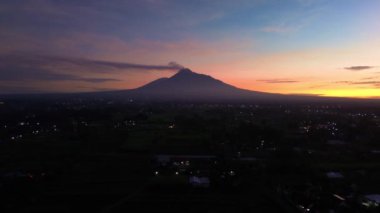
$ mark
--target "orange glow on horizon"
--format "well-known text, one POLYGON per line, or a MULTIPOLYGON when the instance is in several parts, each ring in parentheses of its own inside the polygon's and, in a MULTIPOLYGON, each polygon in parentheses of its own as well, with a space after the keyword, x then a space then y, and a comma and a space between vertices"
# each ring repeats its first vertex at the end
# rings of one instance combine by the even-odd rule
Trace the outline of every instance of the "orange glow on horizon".
POLYGON ((297 89, 285 91, 279 88, 277 89, 272 88, 270 89, 264 89, 252 88, 248 90, 251 90, 264 92, 275 93, 291 95, 293 94, 295 95, 299 94, 304 95, 312 95, 330 97, 343 97, 350 98, 371 99, 380 99, 380 89, 374 88, 328 88, 324 89, 302 90, 297 90, 297 89))
POLYGON ((331 97, 342 97, 361 98, 373 98, 380 99, 380 96, 379 89, 370 89, 372 88, 367 89, 363 88, 364 89, 336 89, 324 90, 320 90, 310 93, 318 94, 322 96, 331 97))
POLYGON ((349 98, 372 99, 380 99, 380 88, 368 86, 369 87, 358 87, 355 85, 347 85, 336 83, 323 84, 316 82, 302 82, 302 81, 294 83, 265 83, 252 79, 240 80, 242 81, 231 79, 232 80, 226 79, 225 83, 233 85, 239 88, 254 91, 273 93, 283 94, 290 95, 312 95, 328 97, 344 97, 349 98))

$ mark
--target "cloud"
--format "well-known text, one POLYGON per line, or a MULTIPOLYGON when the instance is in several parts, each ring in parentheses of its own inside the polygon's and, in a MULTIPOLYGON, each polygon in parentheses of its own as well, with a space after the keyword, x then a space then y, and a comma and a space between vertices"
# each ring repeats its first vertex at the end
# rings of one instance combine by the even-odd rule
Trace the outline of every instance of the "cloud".
POLYGON ((258 80, 256 81, 267 83, 297 83, 300 81, 288 79, 260 79, 262 80, 258 80))
POLYGON ((346 67, 343 69, 354 71, 358 71, 370 69, 374 68, 374 66, 349 66, 351 67, 346 67))
POLYGON ((153 65, 137 64, 121 62, 104 61, 100 60, 95 60, 80 58, 73 58, 51 57, 44 57, 46 58, 48 63, 67 63, 84 67, 93 68, 105 68, 103 69, 110 68, 120 70, 132 70, 130 69, 137 70, 177 70, 182 68, 183 66, 180 65, 174 62, 171 62, 167 65, 153 65))
POLYGON ((369 77, 361 78, 361 80, 368 80, 379 79, 380 77, 380 76, 372 76, 374 77, 369 77))
POLYGON ((0 55, 0 77, 1 81, 21 81, 30 80, 34 81, 38 80, 45 81, 79 81, 93 83, 101 83, 113 81, 120 81, 120 79, 100 77, 94 77, 94 74, 99 73, 106 73, 130 70, 143 70, 147 71, 158 70, 177 70, 183 67, 177 63, 171 62, 167 65, 149 65, 118 62, 69 57, 53 56, 31 55, 22 54, 20 55, 0 55), (89 74, 84 74, 90 72, 91 77, 88 77, 89 74))
POLYGON ((168 65, 169 66, 181 69, 185 68, 185 67, 181 65, 176 62, 172 61, 173 62, 169 62, 168 65))
POLYGON ((131 69, 136 70, 178 70, 184 67, 175 62, 171 62, 167 65, 154 65, 138 64, 122 62, 115 62, 111 61, 97 60, 82 58, 69 57, 57 56, 33 55, 27 55, 0 55, 0 67, 2 64, 13 65, 18 65, 34 67, 51 65, 55 66, 60 65, 74 65, 86 68, 99 70, 100 67, 103 70, 127 70, 131 69))
POLYGON ((87 78, 72 76, 72 78, 68 80, 81 81, 83 81, 93 83, 100 83, 114 81, 121 81, 121 80, 113 78, 87 78))
POLYGON ((80 81, 92 83, 101 83, 111 81, 119 81, 118 79, 110 78, 85 77, 62 73, 57 73, 50 70, 37 67, 27 67, 17 66, 11 67, 7 66, 5 67, 0 67, 0 77, 1 81, 80 81))
POLYGON ((343 84, 354 85, 370 85, 376 88, 380 88, 380 81, 336 81, 338 82, 334 82, 337 83, 343 84))
POLYGON ((37 88, 24 85, 0 85, 0 95, 5 94, 9 94, 26 93, 42 93, 43 91, 37 88))
POLYGON ((76 88, 85 90, 86 91, 113 91, 116 89, 114 88, 102 87, 98 87, 98 85, 94 86, 96 87, 81 86, 77 86, 76 88))
POLYGON ((260 29, 261 32, 270 33, 288 33, 293 31, 295 29, 290 28, 290 27, 274 26, 268 26, 260 29))
POLYGON ((323 83, 325 84, 320 84, 308 86, 307 88, 311 89, 315 89, 318 88, 316 89, 327 87, 332 85, 329 83, 327 84, 323 83))
POLYGON ((302 31, 303 29, 308 27, 318 20, 323 13, 323 9, 318 5, 314 4, 316 0, 294 0, 291 1, 284 4, 293 4, 293 1, 297 2, 297 7, 303 9, 299 11, 295 10, 296 12, 289 14, 284 11, 280 13, 275 15, 276 17, 271 19, 271 21, 262 26, 258 30, 261 32, 272 34, 285 35, 296 34, 302 31))

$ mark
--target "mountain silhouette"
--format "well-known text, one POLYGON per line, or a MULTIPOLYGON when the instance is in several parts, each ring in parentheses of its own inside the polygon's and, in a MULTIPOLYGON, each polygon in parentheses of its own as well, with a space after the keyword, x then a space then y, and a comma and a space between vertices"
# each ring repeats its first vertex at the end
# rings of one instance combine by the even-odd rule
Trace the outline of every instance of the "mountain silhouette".
POLYGON ((213 78, 207 75, 195 73, 188 69, 181 69, 178 73, 169 78, 162 78, 147 84, 139 88, 135 89, 135 92, 142 94, 149 95, 157 95, 162 97, 187 98, 191 99, 196 98, 218 98, 234 96, 238 95, 242 95, 242 93, 247 93, 248 91, 236 88, 221 81, 213 78))
POLYGON ((297 99, 304 96, 292 96, 277 94, 254 91, 242 89, 236 87, 225 83, 208 75, 200 74, 192 71, 189 69, 185 68, 178 71, 176 74, 169 78, 161 78, 151 82, 141 87, 135 89, 118 91, 110 93, 123 97, 147 100, 159 100, 168 101, 173 100, 202 101, 231 101, 250 100, 254 101, 275 100, 277 101, 291 98, 293 99, 297 99))
POLYGON ((331 97, 326 97, 311 95, 290 95, 262 92, 243 89, 227 84, 208 75, 196 73, 186 68, 180 70, 175 74, 168 78, 161 78, 135 89, 96 92, 74 93, 69 93, 57 94, 55 93, 35 94, 6 95, 2 97, 17 97, 40 98, 46 99, 51 98, 57 99, 62 98, 98 99, 127 101, 135 100, 139 101, 168 102, 180 102, 223 103, 261 103, 292 104, 296 103, 309 104, 330 103, 339 104, 343 103, 356 104, 379 104, 380 102, 378 99, 366 99, 331 97))

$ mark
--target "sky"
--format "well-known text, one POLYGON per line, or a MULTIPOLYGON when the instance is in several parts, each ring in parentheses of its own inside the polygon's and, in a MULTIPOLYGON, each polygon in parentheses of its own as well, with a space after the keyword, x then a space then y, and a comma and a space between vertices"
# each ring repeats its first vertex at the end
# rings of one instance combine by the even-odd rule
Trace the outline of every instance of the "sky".
POLYGON ((191 69, 196 72, 206 74, 238 87, 251 90, 288 94, 307 94, 345 97, 380 98, 380 20, 380 0, 160 0, 1 0, 0 5, 0 93, 35 93, 99 91, 136 88, 158 78, 171 76, 183 66, 191 69))

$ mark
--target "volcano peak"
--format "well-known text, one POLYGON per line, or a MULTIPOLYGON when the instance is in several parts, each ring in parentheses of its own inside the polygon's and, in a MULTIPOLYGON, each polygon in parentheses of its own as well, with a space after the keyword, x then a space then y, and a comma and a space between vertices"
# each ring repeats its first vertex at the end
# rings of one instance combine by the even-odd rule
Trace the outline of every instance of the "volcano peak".
POLYGON ((188 76, 195 75, 199 75, 199 74, 194 72, 191 70, 187 68, 182 68, 184 69, 181 69, 172 77, 177 76, 188 76))

